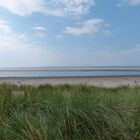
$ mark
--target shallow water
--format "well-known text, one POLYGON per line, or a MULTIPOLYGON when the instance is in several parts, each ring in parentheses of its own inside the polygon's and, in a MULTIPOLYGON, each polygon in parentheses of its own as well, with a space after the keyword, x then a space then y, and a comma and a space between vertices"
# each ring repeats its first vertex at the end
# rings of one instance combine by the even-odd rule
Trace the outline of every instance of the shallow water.
POLYGON ((132 72, 124 71, 52 71, 54 72, 50 71, 33 71, 29 70, 31 71, 0 71, 0 77, 60 77, 75 76, 140 76, 140 72, 136 72, 130 71, 132 72))

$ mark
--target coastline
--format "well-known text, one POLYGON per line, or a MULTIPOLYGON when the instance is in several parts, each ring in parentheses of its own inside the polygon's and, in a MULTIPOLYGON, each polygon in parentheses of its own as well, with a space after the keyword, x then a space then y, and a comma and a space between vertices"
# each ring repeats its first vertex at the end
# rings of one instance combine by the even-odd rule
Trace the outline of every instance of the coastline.
POLYGON ((136 67, 132 68, 127 67, 125 68, 121 67, 115 68, 111 67, 113 68, 109 67, 111 68, 107 67, 101 68, 96 67, 98 68, 86 67, 88 68, 84 67, 86 68, 77 68, 79 67, 75 68, 74 67, 68 68, 70 67, 66 68, 68 67, 60 68, 62 67, 58 68, 60 67, 53 68, 49 67, 27 67, 21 68, 16 67, 12 68, 0 68, 0 72, 13 71, 24 71, 22 72, 29 71, 43 71, 58 72, 65 72, 63 71, 67 72, 65 71, 69 72, 76 71, 81 72, 79 71, 83 72, 81 71, 85 72, 83 71, 87 72, 86 71, 88 72, 93 71, 99 71, 97 72, 102 71, 113 71, 111 72, 115 71, 119 71, 132 72, 140 72, 140 68, 134 68, 136 67))
POLYGON ((77 77, 73 76, 75 77, 0 77, 0 84, 6 84, 23 85, 29 85, 33 86, 46 85, 48 84, 53 85, 65 85, 63 84, 76 85, 82 84, 85 85, 90 85, 100 87, 110 87, 127 86, 140 86, 140 76, 91 76, 77 77))

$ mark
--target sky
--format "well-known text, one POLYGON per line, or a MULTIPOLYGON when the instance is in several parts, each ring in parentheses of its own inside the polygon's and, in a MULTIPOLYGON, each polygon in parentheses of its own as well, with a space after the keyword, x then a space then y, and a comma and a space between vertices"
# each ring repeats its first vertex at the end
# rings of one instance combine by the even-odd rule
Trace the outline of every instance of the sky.
POLYGON ((59 66, 140 66, 140 0, 0 0, 0 67, 36 67, 59 66))

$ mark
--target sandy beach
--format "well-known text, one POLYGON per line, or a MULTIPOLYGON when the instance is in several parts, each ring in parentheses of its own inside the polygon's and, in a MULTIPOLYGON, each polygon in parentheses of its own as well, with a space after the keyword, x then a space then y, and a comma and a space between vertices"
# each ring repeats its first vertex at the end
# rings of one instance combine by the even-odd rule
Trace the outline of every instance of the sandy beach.
POLYGON ((114 76, 110 77, 49 77, 39 78, 41 77, 33 78, 32 77, 24 78, 20 77, 16 78, 17 77, 0 78, 0 84, 4 84, 4 83, 8 84, 23 85, 29 85, 36 86, 49 84, 54 85, 70 84, 71 85, 80 84, 84 84, 96 86, 101 87, 110 87, 127 86, 140 86, 140 76, 125 76, 117 77, 114 76))

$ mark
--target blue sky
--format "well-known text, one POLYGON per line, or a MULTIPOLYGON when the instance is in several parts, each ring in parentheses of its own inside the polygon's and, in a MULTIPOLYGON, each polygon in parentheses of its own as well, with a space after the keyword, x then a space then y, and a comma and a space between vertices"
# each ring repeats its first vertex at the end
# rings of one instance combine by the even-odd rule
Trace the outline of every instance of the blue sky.
POLYGON ((140 65, 140 0, 0 0, 0 67, 17 67, 50 66, 115 66, 126 65, 124 66, 140 65))

